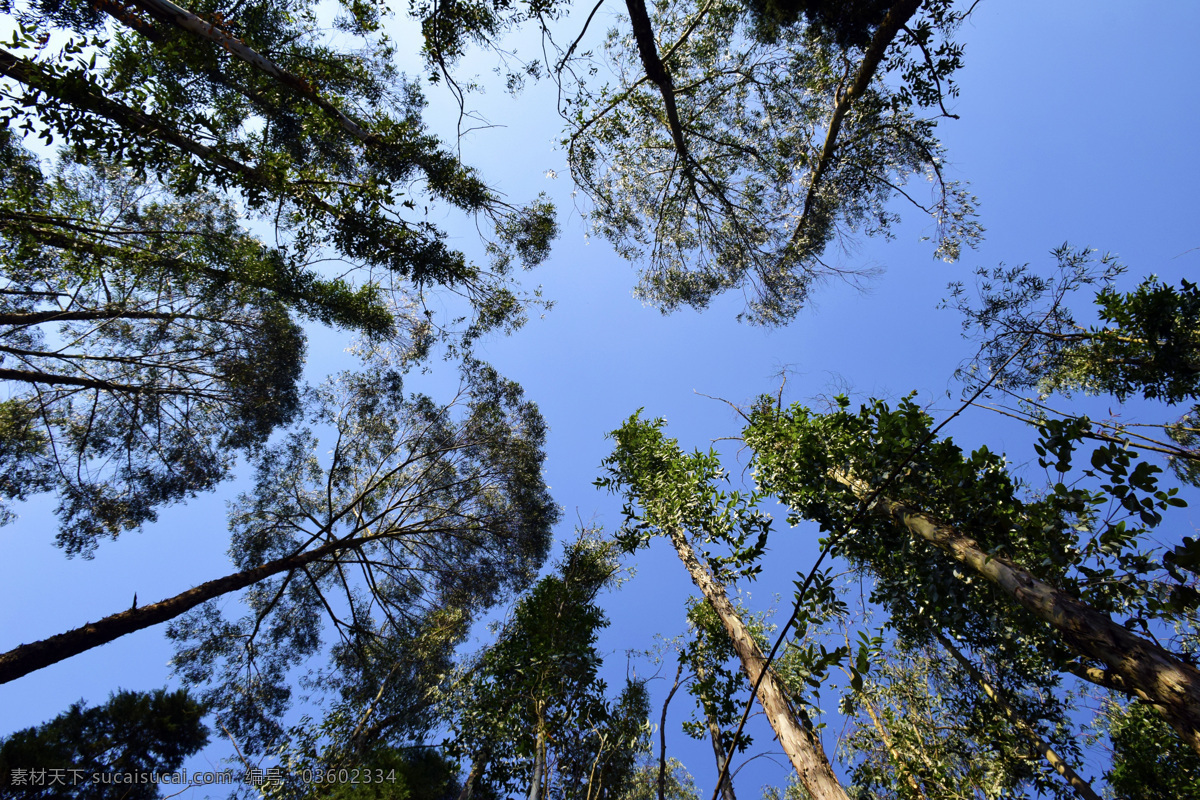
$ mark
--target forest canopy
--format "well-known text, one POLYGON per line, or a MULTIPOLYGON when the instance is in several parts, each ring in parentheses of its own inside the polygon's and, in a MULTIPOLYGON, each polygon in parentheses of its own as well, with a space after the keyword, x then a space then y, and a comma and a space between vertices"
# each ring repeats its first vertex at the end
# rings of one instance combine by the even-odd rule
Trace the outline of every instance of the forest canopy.
MULTIPOLYGON (((964 0, 597 0, 373 1, 0 0, 0 382, 0 525, 15 581, 42 580, 5 627, 0 682, 24 717, 0 731, 0 797, 168 796, 157 777, 122 795, 116 776, 212 771, 229 797, 587 800, 685 800, 761 792, 765 800, 1200 796, 1200 542, 1188 515, 1200 472, 1200 302, 1182 229, 1121 259, 1080 238, 1050 167, 1055 140, 1108 133, 1126 111, 1087 107, 1113 123, 1087 132, 1084 110, 1066 114, 1013 161, 967 159, 992 101, 972 71, 1017 72, 1025 38, 991 31, 1011 13, 964 0), (989 213, 989 192, 1004 197, 1026 160, 1041 165, 1021 204, 1060 203, 1064 221, 1051 242, 1012 235, 1019 212, 989 213), (663 396, 712 387, 721 413, 681 411, 663 396), (32 700, 46 675, 104 688, 32 700), (153 656, 96 668, 129 642, 153 656), (993 255, 984 224, 1016 252, 993 255), (884 286, 883 302, 845 290, 884 286), (32 554, 43 546, 60 551, 53 567, 32 554)), ((1145 203, 1166 219, 1195 200, 1166 193, 1145 203)), ((1115 246, 1147 224, 1106 220, 1115 246)), ((1165 111, 1158 137, 1189 129, 1165 111)))

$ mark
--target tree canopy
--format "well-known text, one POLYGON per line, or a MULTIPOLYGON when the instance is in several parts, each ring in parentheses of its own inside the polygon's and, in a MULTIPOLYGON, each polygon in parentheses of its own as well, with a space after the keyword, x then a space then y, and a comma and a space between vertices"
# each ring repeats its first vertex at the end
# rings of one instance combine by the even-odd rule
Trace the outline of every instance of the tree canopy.
MULTIPOLYGON (((974 62, 987 20, 966 0, 594 0, 414 0, 410 3, 231 0, 0 0, 0 345, 0 518, 17 580, 30 535, 55 513, 58 546, 99 585, 144 545, 128 533, 179 525, 184 560, 215 540, 202 494, 227 486, 228 564, 139 563, 133 603, 87 600, 91 582, 46 580, 13 613, 35 616, 60 600, 76 607, 50 630, 0 653, 0 685, 58 664, 101 663, 101 646, 165 623, 175 690, 125 691, 0 738, 0 791, 17 796, 48 770, 160 773, 178 769, 210 741, 239 776, 232 797, 466 800, 691 800, 701 793, 746 800, 771 762, 770 800, 1196 796, 1200 747, 1200 537, 1190 536, 1187 503, 1200 478, 1200 294, 1187 271, 1132 278, 1116 257, 1064 243, 1045 264, 976 269, 975 286, 937 265, 974 355, 942 340, 936 353, 903 348, 939 326, 914 266, 878 321, 852 307, 768 339, 691 315, 740 291, 738 320, 780 329, 810 307, 820 283, 879 276, 883 243, 916 230, 950 263, 983 241, 982 207, 953 165, 974 62), (682 310, 688 350, 604 303, 589 257, 568 251, 583 268, 550 279, 591 327, 584 345, 552 317, 542 338, 500 339, 552 304, 518 272, 544 261, 560 226, 551 198, 519 179, 516 202, 490 177, 509 168, 568 174, 580 225, 637 270, 635 298, 664 312, 682 310), (901 378, 863 393, 802 378, 806 398, 720 383, 737 430, 660 417, 653 389, 689 357, 723 382, 754 361, 796 353, 806 369, 888 355, 901 378), (588 482, 597 464, 619 523, 564 530, 557 501, 588 482), (539 138, 559 141, 557 170, 530 166, 539 138), (498 87, 522 99, 490 119, 482 95, 498 87), (646 655, 651 635, 674 645, 671 659, 646 655), (595 442, 559 434, 586 418, 595 442), (511 123, 501 150, 483 142, 511 123), (651 586, 626 601, 627 581, 651 586)), ((1048 173, 1022 187, 1026 203, 1059 191, 1029 132, 1004 169, 967 159, 990 192, 1029 162, 1048 173)), ((1005 71, 1019 72, 1038 27, 1005 37, 1005 71)), ((1054 83, 1074 102, 1068 69, 1020 86, 1030 104, 1054 83)), ((111 781, 97 796, 159 796, 157 783, 128 792, 111 781)), ((1156 109, 1162 119, 1187 104, 1181 93, 1156 109)))
POLYGON ((339 48, 327 44, 317 10, 308 3, 212 6, 193 13, 170 2, 3 4, 17 28, 0 57, 0 72, 7 80, 0 151, 7 173, 0 188, 0 236, 4 243, 0 375, 14 391, 2 414, 3 460, 16 479, 2 483, 5 500, 53 488, 58 497, 66 552, 91 554, 98 540, 155 520, 156 508, 209 489, 228 475, 234 453, 256 447, 296 413, 305 339, 295 315, 353 329, 373 338, 412 339, 421 353, 439 333, 453 350, 466 347, 484 331, 521 325, 529 299, 516 296, 509 277, 515 257, 530 266, 543 258, 556 229, 549 204, 511 207, 422 126, 422 95, 388 63, 394 49, 381 29, 382 8, 351 2, 335 25, 359 45, 339 48), (444 233, 414 212, 431 201, 488 217, 495 226, 489 267, 476 266, 446 244, 444 233), (432 290, 462 294, 471 308, 461 323, 419 314, 432 290), (16 136, 60 148, 49 175, 16 136), (328 278, 311 265, 332 255, 345 265, 340 275, 328 278), (250 223, 274 229, 273 245, 248 231, 250 223))
POLYGON ((202 721, 206 709, 184 690, 168 691, 161 689, 151 692, 117 691, 101 706, 90 707, 81 700, 55 718, 39 726, 15 732, 0 739, 0 797, 161 798, 160 785, 146 780, 127 785, 103 781, 114 774, 147 776, 151 773, 170 773, 179 769, 187 758, 206 745, 210 733, 202 721))

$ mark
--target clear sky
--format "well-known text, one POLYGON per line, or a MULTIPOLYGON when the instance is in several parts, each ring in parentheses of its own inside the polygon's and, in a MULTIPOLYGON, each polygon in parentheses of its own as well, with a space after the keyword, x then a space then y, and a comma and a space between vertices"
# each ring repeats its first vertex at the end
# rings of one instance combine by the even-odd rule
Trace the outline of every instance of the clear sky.
MULTIPOLYGON (((945 412, 959 396, 951 374, 972 352, 953 313, 936 309, 949 280, 970 280, 973 267, 1025 263, 1051 268, 1050 250, 1065 241, 1117 253, 1130 269, 1128 285, 1153 272, 1170 282, 1200 274, 1199 169, 1195 147, 1200 118, 1199 2, 1013 2, 983 0, 958 36, 967 46, 960 96, 950 108, 962 118, 939 126, 953 177, 971 182, 987 232, 982 246, 954 265, 933 260, 927 220, 908 210, 894 240, 846 242, 845 263, 883 269, 864 292, 833 282, 816 291, 812 305, 785 329, 768 330, 736 323, 741 297, 725 297, 702 314, 687 311, 665 316, 631 298, 635 274, 601 239, 587 239, 573 202, 551 91, 535 88, 515 100, 497 90, 483 98, 490 121, 506 127, 474 133, 463 144, 463 157, 517 201, 547 190, 560 205, 562 232, 550 261, 529 276, 557 305, 511 338, 487 341, 480 354, 524 386, 550 423, 547 479, 565 512, 559 535, 568 537, 577 517, 613 528, 620 524, 620 502, 591 486, 611 445, 603 436, 639 408, 670 421, 669 431, 687 450, 739 432, 738 417, 726 406, 697 392, 742 403, 777 389, 782 369, 790 373, 784 399, 803 400, 847 390, 861 396, 899 397, 913 390, 945 412)), ((52 544, 54 528, 44 497, 27 503, 18 522, 0 531, 5 580, 0 585, 0 650, 31 641, 129 607, 135 591, 144 605, 230 571, 223 506, 234 486, 163 512, 156 526, 100 547, 94 561, 68 560, 52 544)), ((97 704, 118 687, 149 689, 169 682, 169 649, 161 627, 134 634, 0 688, 0 734, 50 718, 81 697, 97 704)), ((635 579, 605 600, 612 623, 601 639, 614 685, 626 672, 625 650, 651 648, 654 634, 675 635, 684 630, 683 599, 693 591, 682 566, 660 543, 637 558, 635 579)), ((779 522, 763 578, 750 587, 755 607, 768 607, 775 592, 789 596, 794 573, 811 565, 815 532, 779 522)), ((1027 432, 980 411, 957 420, 950 433, 967 447, 985 443, 1021 464, 1030 459, 1027 432)), ((704 792, 714 785, 708 745, 687 747, 678 726, 688 711, 677 699, 669 735, 704 792)), ((321 331, 311 339, 309 373, 315 379, 344 363, 344 338, 321 331)), ((766 765, 738 784, 745 797, 757 796, 760 783, 783 781, 784 770, 766 765)), ((1189 509, 1180 520, 1180 535, 1193 533, 1200 517, 1189 509)), ((457 243, 478 253, 473 230, 463 228, 457 243)), ((737 479, 736 447, 726 442, 721 446, 737 479)), ((451 119, 432 94, 434 121, 451 119)), ((652 667, 634 660, 631 666, 643 675, 652 667)), ((657 705, 664 681, 653 683, 657 705)))

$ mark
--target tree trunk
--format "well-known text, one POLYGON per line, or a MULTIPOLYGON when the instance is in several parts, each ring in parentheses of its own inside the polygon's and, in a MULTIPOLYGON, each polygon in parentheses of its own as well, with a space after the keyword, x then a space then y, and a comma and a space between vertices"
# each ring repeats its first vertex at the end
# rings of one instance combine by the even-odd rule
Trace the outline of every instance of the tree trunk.
POLYGON ((544 727, 539 723, 535 747, 535 763, 528 796, 528 800, 541 800, 543 778, 545 766, 545 749, 546 745, 544 727))
POLYGON ((114 640, 122 636, 172 619, 210 599, 250 586, 276 574, 297 569, 341 551, 353 548, 379 537, 370 536, 336 541, 313 550, 278 559, 258 567, 209 581, 166 600, 108 616, 96 622, 35 642, 21 645, 0 655, 0 683, 5 683, 114 640))
MULTIPOLYGON (((720 726, 714 715, 705 708, 706 725, 708 729, 715 757, 718 776, 725 775, 720 787, 721 794, 724 800, 737 800, 732 785, 732 778, 725 764, 725 752, 721 743, 721 731, 720 726)), ((697 667, 696 676, 700 681, 704 681, 707 677, 703 668, 697 667)), ((700 705, 704 706, 703 698, 700 705)))
POLYGON ((167 0, 133 0, 134 4, 156 18, 216 44, 235 57, 307 98, 333 119, 346 131, 364 143, 378 142, 378 136, 365 130, 328 100, 321 96, 314 86, 303 78, 285 70, 273 61, 252 49, 240 39, 229 34, 219 26, 206 21, 193 13, 167 0))
MULTIPOLYGON (((849 800, 833 772, 819 739, 796 719, 777 677, 769 669, 759 685, 758 698, 778 739, 804 786, 815 800, 849 800)), ((765 659, 759 647, 728 598, 724 588, 698 559, 681 529, 673 527, 665 529, 694 582, 716 611, 726 630, 751 685, 757 683, 762 672, 765 659)))
POLYGON ((725 778, 720 787, 723 800, 737 800, 732 784, 732 776, 725 767, 725 754, 721 742, 721 732, 720 727, 712 714, 706 712, 707 724, 715 756, 718 776, 724 772, 725 778))
POLYGON ((880 719, 875 709, 873 701, 863 693, 859 699, 863 707, 867 712, 891 760, 919 800, 928 800, 919 783, 894 745, 892 738, 880 719))
POLYGON ((665 795, 667 762, 666 751, 666 724, 668 707, 680 685, 680 679, 683 668, 682 658, 678 664, 676 676, 671 688, 663 704, 659 728, 660 739, 659 762, 657 781, 657 792, 658 800, 666 800, 665 795))
POLYGON ((1080 777, 1068 763, 1061 758, 1053 748, 1014 707, 1005 700, 998 688, 993 686, 977 668, 940 632, 935 632, 936 636, 943 647, 963 668, 1014 725, 1042 754, 1055 771, 1063 777, 1076 793, 1086 800, 1101 800, 1089 782, 1080 777))
MULTIPOLYGON (((1104 614, 1032 575, 1021 566, 1003 557, 989 554, 977 542, 953 528, 901 503, 879 495, 872 507, 873 514, 892 520, 919 538, 946 552, 957 561, 998 586, 1022 607, 1054 628, 1066 643, 1082 656, 1102 663, 1128 687, 1127 691, 1148 699, 1193 749, 1200 753, 1200 671, 1158 645, 1134 634, 1104 614)), ((863 482, 841 473, 834 473, 834 478, 853 490, 858 497, 865 499, 872 495, 872 488, 863 482)))
POLYGON ((804 238, 809 232, 812 218, 822 216, 817 210, 822 193, 824 179, 835 158, 841 126, 852 105, 866 90, 874 79, 885 54, 899 31, 921 6, 921 0, 900 0, 893 5, 875 32, 857 72, 853 83, 837 98, 819 158, 810 173, 809 186, 801 213, 790 243, 793 250, 798 252, 804 238))
POLYGON ((487 753, 478 755, 473 761, 471 769, 460 793, 457 800, 470 800, 473 793, 474 787, 480 776, 487 761, 487 753))

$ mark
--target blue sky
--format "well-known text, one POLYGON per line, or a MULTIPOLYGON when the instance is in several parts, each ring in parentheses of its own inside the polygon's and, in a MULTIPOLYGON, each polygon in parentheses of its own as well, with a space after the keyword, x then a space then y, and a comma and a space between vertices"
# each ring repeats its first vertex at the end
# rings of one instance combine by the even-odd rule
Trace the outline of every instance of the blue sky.
MULTIPOLYGON (((1065 241, 1116 253, 1129 268, 1128 285, 1153 272, 1169 282, 1200 274, 1199 171, 1194 142, 1200 125, 1199 3, 981 2, 959 35, 967 50, 960 95, 950 109, 962 118, 940 125, 952 176, 970 182, 987 232, 982 246, 954 265, 933 260, 927 220, 908 210, 894 240, 849 242, 844 261, 883 269, 864 292, 832 281, 815 293, 812 304, 788 328, 769 330, 736 323, 741 296, 724 297, 703 313, 684 311, 666 317, 631 297, 635 271, 598 238, 587 239, 573 202, 550 87, 535 87, 515 100, 497 90, 480 99, 490 120, 506 127, 473 133, 463 143, 463 157, 517 201, 547 190, 559 204, 562 232, 550 260, 529 276, 556 306, 512 337, 485 342, 480 355, 523 385, 550 423, 547 479, 565 512, 560 534, 568 537, 577 517, 613 528, 620 524, 620 502, 591 486, 611 445, 603 436, 639 408, 670 421, 669 431, 687 450, 739 432, 738 418, 728 407, 697 392, 741 403, 778 388, 780 371, 789 373, 784 399, 805 400, 840 391, 896 398, 913 390, 945 412, 959 396, 951 374, 972 352, 953 313, 935 308, 950 280, 969 280, 974 267, 1024 263, 1051 268, 1050 250, 1065 241)), ((68 560, 52 545, 54 527, 45 498, 27 504, 18 523, 0 530, 0 550, 8 567, 0 592, 0 647, 5 650, 129 607, 134 591, 144 605, 230 571, 224 513, 232 486, 163 512, 156 526, 100 548, 94 561, 68 560)), ((148 689, 168 682, 170 650, 159 627, 127 637, 0 688, 0 734, 48 719, 82 696, 94 704, 118 687, 148 689)), ((637 558, 635 579, 606 600, 612 624, 601 638, 614 682, 626 672, 625 650, 650 648, 655 634, 674 636, 684 629, 684 599, 693 589, 671 551, 660 543, 637 558)), ((809 567, 816 533, 779 522, 763 578, 750 587, 755 607, 770 606, 774 592, 788 593, 795 572, 809 567)), ((957 420, 949 433, 967 447, 985 443, 1020 463, 1029 460, 1028 432, 981 411, 957 420)), ((677 726, 687 712, 677 699, 670 736, 704 792, 713 786, 711 750, 687 745, 677 726)), ((317 331, 310 343, 310 378, 347 364, 342 336, 317 331)), ((737 788, 752 797, 764 782, 782 783, 784 772, 759 763, 737 788)), ((451 133, 451 115, 431 91, 431 120, 451 133)), ((472 227, 462 226, 456 240, 468 253, 480 251, 472 227)), ((1179 535, 1193 534, 1200 518, 1190 509, 1178 517, 1179 535)), ((737 479, 736 445, 724 442, 722 449, 737 479)))

